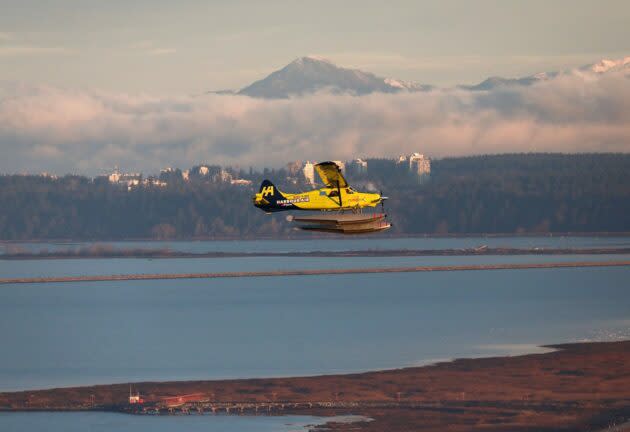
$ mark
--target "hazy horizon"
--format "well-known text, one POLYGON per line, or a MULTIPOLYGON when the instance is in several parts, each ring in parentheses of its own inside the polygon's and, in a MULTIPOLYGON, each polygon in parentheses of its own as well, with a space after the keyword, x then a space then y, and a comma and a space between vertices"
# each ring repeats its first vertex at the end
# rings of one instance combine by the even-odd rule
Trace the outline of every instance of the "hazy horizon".
POLYGON ((254 2, 245 0, 208 2, 193 0, 174 3, 163 0, 110 1, 106 2, 59 0, 49 2, 2 0, 0 24, 0 81, 15 80, 75 88, 94 88, 116 92, 172 94, 196 94, 208 90, 243 87, 300 56, 317 54, 343 66, 368 70, 380 75, 447 86, 476 83, 491 75, 513 77, 580 66, 604 58, 617 58, 630 54, 630 34, 626 24, 630 15, 630 5, 623 1, 596 2, 579 0, 501 2, 496 0, 470 2, 448 1, 397 1, 385 8, 381 2, 364 1, 296 3, 283 1, 254 2))
POLYGON ((630 55, 630 6, 627 2, 543 1, 513 2, 399 1, 385 9, 381 3, 352 1, 339 3, 250 2, 154 1, 111 2, 58 0, 49 2, 3 0, 0 27, 0 172, 97 173, 117 165, 128 171, 154 172, 166 166, 188 166, 202 161, 228 165, 279 166, 287 160, 308 159, 313 160, 387 156, 418 151, 434 157, 513 152, 630 152, 630 83, 627 70, 619 73, 582 73, 580 67, 606 58, 619 60, 630 55), (283 100, 256 99, 237 96, 204 94, 209 90, 240 89, 304 55, 319 55, 342 67, 357 68, 380 76, 440 86, 436 91, 416 93, 353 95, 321 93, 283 100), (549 71, 576 71, 529 86, 503 87, 482 92, 466 92, 454 87, 458 84, 476 84, 491 76, 514 78, 549 71))

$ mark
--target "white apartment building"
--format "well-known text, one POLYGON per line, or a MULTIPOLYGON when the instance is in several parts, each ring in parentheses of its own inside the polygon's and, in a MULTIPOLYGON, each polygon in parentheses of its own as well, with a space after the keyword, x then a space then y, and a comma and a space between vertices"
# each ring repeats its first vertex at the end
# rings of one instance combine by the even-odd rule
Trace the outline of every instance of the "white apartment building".
POLYGON ((422 154, 418 153, 414 153, 409 156, 409 170, 419 176, 426 176, 430 175, 431 169, 431 162, 429 158, 422 154))
POLYGON ((307 161, 304 165, 303 169, 302 169, 305 180, 312 185, 316 184, 315 183, 315 173, 314 164, 309 161, 307 161))

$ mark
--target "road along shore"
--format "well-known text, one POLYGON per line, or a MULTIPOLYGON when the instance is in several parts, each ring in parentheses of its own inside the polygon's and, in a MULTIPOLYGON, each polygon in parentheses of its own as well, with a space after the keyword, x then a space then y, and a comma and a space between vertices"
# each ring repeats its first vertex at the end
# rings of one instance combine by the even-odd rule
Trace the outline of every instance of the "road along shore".
POLYGON ((531 355, 456 360, 428 366, 341 375, 283 378, 174 382, 146 382, 132 384, 144 400, 142 404, 129 404, 129 383, 6 393, 0 393, 0 410, 12 411, 47 410, 108 410, 141 414, 212 413, 255 415, 307 414, 329 416, 348 414, 364 415, 375 421, 346 424, 327 423, 326 427, 335 431, 399 432, 406 431, 554 431, 596 430, 623 423, 630 418, 630 341, 582 343, 549 346, 556 351, 531 355))
POLYGON ((354 268, 346 269, 316 269, 294 270, 235 272, 156 274, 136 274, 81 276, 49 277, 0 278, 0 285, 17 284, 90 282, 114 281, 155 280, 190 279, 236 278, 255 277, 310 276, 323 275, 364 274, 385 273, 430 272, 457 271, 508 270, 567 268, 594 267, 617 267, 630 266, 630 260, 622 260, 618 261, 588 262, 517 263, 469 265, 435 266, 389 267, 354 268))

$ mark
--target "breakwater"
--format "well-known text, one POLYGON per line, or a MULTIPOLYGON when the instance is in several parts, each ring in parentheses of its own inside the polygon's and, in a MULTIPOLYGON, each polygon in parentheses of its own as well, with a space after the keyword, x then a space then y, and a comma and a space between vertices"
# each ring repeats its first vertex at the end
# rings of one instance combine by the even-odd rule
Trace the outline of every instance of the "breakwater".
POLYGON ((247 277, 267 277, 300 276, 388 273, 461 271, 542 269, 563 268, 598 267, 611 267, 630 266, 630 260, 621 260, 617 261, 595 262, 567 262, 533 263, 484 264, 476 265, 430 266, 386 267, 353 268, 347 269, 315 269, 293 270, 234 272, 155 274, 94 275, 79 276, 45 277, 1 278, 0 285, 15 284, 90 282, 114 281, 153 280, 188 279, 240 278, 247 277))

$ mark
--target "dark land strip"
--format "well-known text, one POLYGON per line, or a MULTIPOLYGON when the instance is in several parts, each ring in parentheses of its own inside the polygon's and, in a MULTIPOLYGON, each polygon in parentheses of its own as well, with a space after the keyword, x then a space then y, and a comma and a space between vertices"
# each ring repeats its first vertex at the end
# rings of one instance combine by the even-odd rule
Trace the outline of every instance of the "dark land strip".
POLYGON ((194 252, 176 251, 166 248, 160 249, 142 248, 120 249, 97 245, 83 248, 55 251, 12 251, 9 247, 8 252, 0 255, 0 260, 84 259, 113 258, 150 258, 154 259, 169 258, 215 258, 280 257, 390 257, 418 256, 481 256, 504 255, 617 255, 630 254, 630 247, 602 248, 505 248, 501 247, 491 248, 484 245, 474 248, 442 249, 381 249, 330 251, 262 252, 194 252))
POLYGON ((521 263, 466 265, 440 266, 387 267, 382 267, 335 269, 316 269, 265 271, 235 272, 160 274, 135 274, 79 276, 45 277, 0 278, 0 285, 17 284, 91 282, 114 281, 160 280, 189 279, 237 278, 250 277, 312 276, 319 275, 367 274, 386 273, 436 272, 453 271, 507 270, 540 269, 565 268, 596 267, 615 267, 630 266, 630 260, 622 261, 586 262, 521 263))
POLYGON ((363 415, 374 420, 348 424, 329 423, 324 426, 334 431, 398 432, 407 431, 571 431, 604 429, 615 424, 621 424, 630 418, 630 341, 598 343, 580 343, 550 346, 557 351, 542 354, 457 360, 433 365, 372 372, 308 377, 174 382, 145 382, 133 384, 145 401, 140 404, 129 404, 129 383, 120 384, 0 393, 0 410, 13 411, 76 411, 99 410, 146 414, 227 413, 241 415, 261 415, 304 414, 330 416, 346 414, 363 415))

